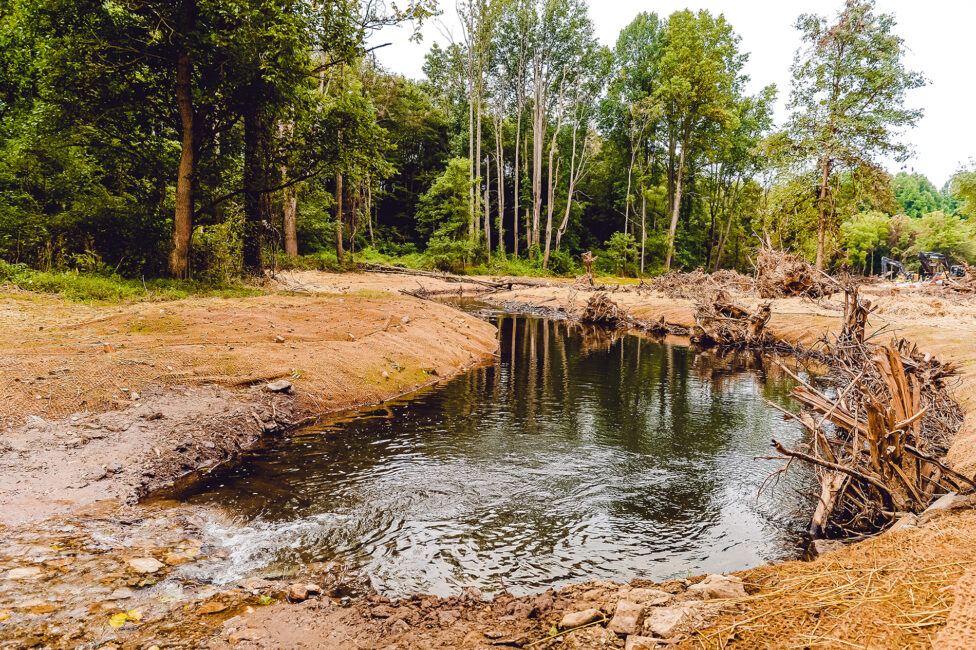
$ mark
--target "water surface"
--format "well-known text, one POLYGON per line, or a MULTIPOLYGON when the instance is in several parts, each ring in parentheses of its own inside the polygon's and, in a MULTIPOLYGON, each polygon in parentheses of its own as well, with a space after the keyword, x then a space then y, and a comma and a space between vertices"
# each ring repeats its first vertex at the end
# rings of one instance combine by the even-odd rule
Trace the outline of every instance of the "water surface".
POLYGON ((757 489, 776 464, 753 459, 768 452, 771 436, 787 444, 798 440, 800 431, 763 402, 763 397, 786 404, 792 381, 773 374, 753 355, 726 358, 632 335, 615 335, 574 324, 521 316, 497 315, 501 356, 494 365, 469 372, 413 396, 307 430, 252 455, 236 467, 209 477, 187 500, 217 508, 222 512, 207 528, 229 554, 228 576, 284 571, 306 562, 337 560, 364 573, 376 588, 391 597, 419 592, 447 595, 473 583, 490 592, 502 586, 517 594, 588 579, 654 579, 735 570, 796 554, 797 532, 806 521, 808 500, 796 491, 809 478, 799 471, 757 500, 757 489))

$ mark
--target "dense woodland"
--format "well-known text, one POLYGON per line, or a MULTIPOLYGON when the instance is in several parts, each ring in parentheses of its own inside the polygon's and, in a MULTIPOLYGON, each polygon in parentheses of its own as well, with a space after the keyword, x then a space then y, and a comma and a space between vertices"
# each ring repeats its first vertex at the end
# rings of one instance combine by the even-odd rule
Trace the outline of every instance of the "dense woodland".
POLYGON ((610 48, 597 42, 586 0, 464 0, 450 8, 419 0, 405 7, 369 0, 0 0, 0 258, 11 264, 138 277, 167 275, 219 281, 283 266, 347 267, 358 260, 383 260, 458 271, 575 273, 581 251, 593 250, 601 272, 633 275, 699 267, 748 269, 761 244, 799 253, 823 269, 877 272, 882 254, 909 261, 918 250, 941 251, 957 262, 976 262, 976 166, 962 169, 941 189, 923 175, 885 170, 910 158, 910 128, 922 117, 910 93, 927 82, 922 72, 907 70, 894 16, 878 12, 872 0, 846 0, 833 16, 799 15, 792 87, 746 92, 745 53, 732 24, 704 10, 638 14, 610 48), (438 10, 458 11, 464 28, 457 43, 429 48, 422 81, 407 79, 380 68, 367 44, 385 26, 431 20, 438 10), (788 114, 781 125, 773 122, 773 105, 779 93, 788 95, 788 114))

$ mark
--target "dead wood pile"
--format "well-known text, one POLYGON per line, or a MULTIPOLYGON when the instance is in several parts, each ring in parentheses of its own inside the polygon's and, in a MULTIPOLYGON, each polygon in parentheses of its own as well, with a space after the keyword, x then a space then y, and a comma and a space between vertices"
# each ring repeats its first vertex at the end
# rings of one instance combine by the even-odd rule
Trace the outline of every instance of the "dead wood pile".
POLYGON ((773 439, 773 446, 788 465, 795 459, 815 466, 820 483, 819 501, 809 529, 814 537, 847 537, 874 533, 910 513, 920 513, 939 496, 952 492, 971 492, 976 486, 970 478, 958 474, 938 460, 946 451, 951 437, 962 422, 962 412, 947 390, 947 382, 958 370, 954 364, 944 363, 919 351, 905 340, 895 340, 883 345, 871 344, 865 334, 867 318, 872 310, 870 303, 860 298, 856 286, 846 285, 845 325, 841 334, 829 345, 824 358, 831 367, 830 377, 835 386, 833 397, 787 370, 800 383, 791 395, 806 408, 797 415, 775 406, 803 424, 810 433, 810 441, 798 449, 790 449, 773 439))
POLYGON ((723 290, 716 290, 709 297, 697 302, 695 316, 696 323, 691 332, 691 341, 702 346, 715 345, 725 347, 749 348, 762 347, 772 342, 771 338, 765 328, 771 317, 771 305, 767 302, 753 312, 733 302, 728 293, 723 290))
POLYGON ((604 292, 593 293, 589 299, 583 313, 580 318, 581 322, 615 328, 626 324, 630 320, 610 298, 608 293, 604 292))
POLYGON ((691 272, 686 273, 673 271, 657 277, 652 280, 649 286, 671 298, 681 298, 699 301, 719 290, 749 292, 754 289, 754 282, 752 278, 732 270, 723 270, 708 274, 699 268, 691 272))
POLYGON ((759 252, 756 262, 756 288, 762 298, 769 299, 797 296, 803 296, 815 299, 827 296, 838 290, 837 284, 826 275, 818 271, 803 259, 795 255, 766 248, 759 252))

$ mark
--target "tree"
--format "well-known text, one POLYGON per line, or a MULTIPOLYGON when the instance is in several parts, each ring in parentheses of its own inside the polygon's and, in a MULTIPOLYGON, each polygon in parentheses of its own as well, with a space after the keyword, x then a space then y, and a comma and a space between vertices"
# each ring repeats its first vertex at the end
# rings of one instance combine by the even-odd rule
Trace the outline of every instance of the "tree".
POLYGON ((660 79, 656 97, 662 108, 668 140, 668 148, 672 159, 677 151, 677 161, 669 161, 670 220, 665 268, 670 270, 684 186, 686 168, 690 160, 690 149, 696 145, 695 139, 708 129, 728 124, 732 116, 733 104, 744 80, 740 73, 746 57, 738 52, 737 46, 739 38, 721 15, 717 18, 703 10, 696 13, 686 10, 671 14, 662 36, 664 45, 660 65, 660 79))
POLYGON ((956 173, 950 181, 950 187, 953 198, 962 202, 959 208, 960 213, 972 219, 976 219, 976 166, 971 170, 961 170, 956 173))
POLYGON ((918 218, 925 214, 944 209, 944 198, 927 177, 921 174, 913 173, 899 172, 892 181, 892 191, 902 213, 913 218, 918 218))
POLYGON ((875 0, 846 0, 844 7, 831 24, 822 15, 802 14, 796 24, 807 46, 798 51, 792 68, 793 82, 790 104, 792 113, 788 127, 799 150, 815 164, 819 177, 816 268, 823 269, 827 234, 835 223, 836 215, 831 198, 831 182, 839 168, 855 169, 878 168, 882 155, 902 162, 908 156, 909 148, 897 139, 898 130, 916 125, 923 111, 905 107, 907 92, 927 83, 921 74, 906 69, 903 60, 905 49, 904 41, 894 33, 895 21, 892 15, 875 13, 875 0))
POLYGON ((854 218, 841 224, 841 242, 847 253, 848 263, 866 273, 868 269, 868 261, 872 261, 871 267, 873 271, 873 255, 876 249, 886 242, 891 228, 891 221, 888 215, 878 211, 870 211, 857 214, 854 218))

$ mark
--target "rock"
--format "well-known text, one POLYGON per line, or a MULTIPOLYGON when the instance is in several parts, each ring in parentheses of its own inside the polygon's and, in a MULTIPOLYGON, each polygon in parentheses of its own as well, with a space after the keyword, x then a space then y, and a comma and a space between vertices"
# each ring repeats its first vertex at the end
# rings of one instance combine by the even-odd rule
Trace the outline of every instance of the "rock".
POLYGON ((228 641, 233 644, 239 643, 241 641, 256 641, 262 639, 266 634, 263 630, 256 628, 246 628, 233 632, 228 637, 228 641))
POLYGON ((390 375, 389 375, 388 371, 384 370, 385 371, 382 371, 381 375, 384 379, 388 379, 390 375))
POLYGON ((670 638, 676 634, 682 624, 689 620, 689 609, 685 606, 679 606, 660 608, 653 608, 648 612, 643 625, 644 631, 666 639, 670 638))
POLYGON ((121 587, 111 592, 107 597, 108 600, 120 600, 132 597, 135 592, 131 589, 127 587, 121 587))
POLYGON ((622 595, 629 601, 642 604, 646 606, 655 606, 665 604, 673 598, 672 594, 661 590, 646 588, 634 588, 622 595))
POLYGON ((462 594, 462 600, 482 601, 483 595, 481 589, 476 586, 471 586, 464 588, 462 594))
POLYGON ((57 609, 56 605, 41 599, 32 599, 14 606, 18 609, 26 610, 28 613, 37 615, 50 613, 57 609))
POLYGON ((355 341, 356 339, 356 338, 352 333, 348 333, 347 335, 349 340, 351 341, 355 341))
POLYGON ((128 565, 136 571, 140 573, 155 573, 165 566, 164 564, 153 558, 135 558, 128 561, 128 565))
POLYGON ((200 606, 197 611, 201 614, 215 614, 226 610, 228 606, 224 603, 214 600, 212 601, 207 601, 200 606))
POLYGON ((449 627, 455 624, 460 619, 460 612, 456 610, 449 610, 445 611, 440 611, 437 616, 439 625, 442 627, 449 627))
POLYGON ((396 610, 388 605, 378 605, 370 610, 370 615, 375 618, 389 618, 396 614, 396 610))
POLYGON ((310 595, 319 594, 321 593, 321 589, 318 585, 311 583, 296 583, 289 586, 287 594, 289 599, 293 601, 302 601, 307 599, 310 595))
POLYGON ((39 567, 24 567, 20 568, 11 569, 5 574, 6 579, 34 579, 40 576, 42 572, 39 567))
POLYGON ((565 636, 562 648, 569 650, 592 650, 596 648, 614 648, 618 647, 618 638, 614 633, 603 627, 598 625, 593 626, 571 632, 565 636))
POLYGON ((288 380, 280 380, 269 383, 264 387, 267 392, 280 393, 290 393, 292 389, 292 385, 288 380))
POLYGON ((630 635, 626 641, 625 650, 654 650, 659 647, 658 640, 650 637, 634 635, 630 635))
POLYGON ((570 613, 565 615, 558 626, 563 629, 571 629, 597 621, 603 618, 603 615, 599 609, 594 608, 590 608, 584 610, 570 613))
POLYGON ((688 592, 699 595, 704 599, 721 599, 744 598, 748 596, 739 577, 712 574, 706 577, 703 581, 688 587, 688 592))
POLYGON ((191 560, 191 557, 183 553, 169 552, 163 559, 164 564, 171 566, 178 566, 191 560))
POLYGON ((404 316, 401 320, 403 324, 406 324, 410 322, 410 318, 408 316, 404 316))
POLYGON ((606 628, 618 634, 625 635, 635 634, 639 632, 644 618, 645 608, 643 605, 626 600, 622 600, 617 603, 614 615, 606 628))
POLYGON ((283 343, 285 342, 285 338, 280 335, 278 335, 273 338, 274 343, 283 343))
POLYGON ((113 463, 106 467, 106 470, 114 474, 120 474, 123 470, 122 466, 117 463, 113 463))
POLYGON ((810 548, 811 554, 817 557, 824 555, 833 551, 839 550, 845 547, 843 542, 839 540, 834 540, 818 539, 813 541, 810 548))

